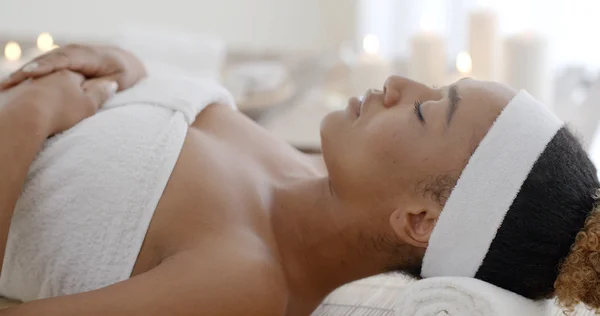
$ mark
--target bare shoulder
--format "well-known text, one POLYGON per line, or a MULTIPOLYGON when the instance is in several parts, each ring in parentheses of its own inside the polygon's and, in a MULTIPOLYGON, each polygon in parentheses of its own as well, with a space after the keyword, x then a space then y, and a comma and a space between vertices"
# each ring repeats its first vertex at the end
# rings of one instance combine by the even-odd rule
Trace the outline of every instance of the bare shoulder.
POLYGON ((297 155, 299 152, 277 136, 272 134, 243 113, 223 105, 213 104, 208 107, 196 117, 196 121, 191 126, 196 130, 212 136, 233 146, 241 151, 256 157, 256 154, 263 156, 278 157, 276 161, 281 161, 282 156, 297 155))
POLYGON ((216 120, 237 120, 241 119, 245 120, 247 119, 244 114, 229 105, 218 103, 214 103, 209 105, 202 111, 198 114, 195 121, 191 126, 199 128, 216 120))

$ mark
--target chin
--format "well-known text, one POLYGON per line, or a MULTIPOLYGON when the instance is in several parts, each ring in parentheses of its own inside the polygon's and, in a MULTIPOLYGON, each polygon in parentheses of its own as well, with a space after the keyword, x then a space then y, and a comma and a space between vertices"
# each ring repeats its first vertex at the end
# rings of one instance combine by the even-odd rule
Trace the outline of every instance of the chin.
POLYGON ((343 141, 340 137, 340 133, 341 129, 340 120, 341 113, 338 111, 329 113, 321 120, 320 129, 321 148, 324 158, 330 155, 332 151, 336 151, 334 149, 336 143, 343 141))
POLYGON ((338 115, 336 112, 331 112, 324 116, 320 124, 320 134, 322 143, 325 139, 327 139, 331 138, 329 136, 332 132, 332 130, 335 130, 336 120, 335 116, 338 115))
POLYGON ((352 122, 348 118, 345 111, 336 111, 328 114, 322 119, 320 126, 321 152, 322 150, 323 157, 328 168, 342 163, 347 153, 353 149, 347 145, 352 144, 349 131, 352 126, 352 122))
POLYGON ((348 110, 341 110, 335 111, 329 113, 321 120, 320 129, 321 147, 339 147, 346 143, 351 142, 350 136, 353 123, 352 118, 348 114, 348 110))

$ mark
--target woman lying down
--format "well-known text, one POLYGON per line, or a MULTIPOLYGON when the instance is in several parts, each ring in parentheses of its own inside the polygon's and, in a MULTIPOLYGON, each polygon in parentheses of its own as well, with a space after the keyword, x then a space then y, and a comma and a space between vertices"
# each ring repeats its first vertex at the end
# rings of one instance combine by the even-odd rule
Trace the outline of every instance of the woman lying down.
POLYGON ((328 114, 321 124, 323 160, 302 154, 270 134, 235 110, 230 95, 217 85, 174 74, 148 75, 138 59, 115 47, 66 46, 37 59, 2 83, 0 119, 0 252, 4 255, 0 281, 0 295, 26 302, 0 315, 224 315, 286 316, 309 315, 329 293, 344 283, 385 272, 398 271, 419 277, 462 276, 477 278, 535 300, 555 296, 568 308, 581 301, 600 309, 600 217, 597 172, 578 142, 553 114, 527 94, 499 84, 468 79, 437 89, 395 75, 388 79, 382 91, 368 90, 362 99, 351 98, 346 109, 328 114))

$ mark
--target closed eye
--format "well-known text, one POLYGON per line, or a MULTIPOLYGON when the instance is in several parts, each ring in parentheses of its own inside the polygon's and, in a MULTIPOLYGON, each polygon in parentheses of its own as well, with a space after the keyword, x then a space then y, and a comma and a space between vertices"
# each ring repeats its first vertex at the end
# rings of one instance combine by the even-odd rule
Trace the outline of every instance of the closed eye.
POLYGON ((414 112, 418 119, 423 125, 426 123, 423 115, 421 109, 422 102, 418 101, 415 101, 414 106, 414 112))

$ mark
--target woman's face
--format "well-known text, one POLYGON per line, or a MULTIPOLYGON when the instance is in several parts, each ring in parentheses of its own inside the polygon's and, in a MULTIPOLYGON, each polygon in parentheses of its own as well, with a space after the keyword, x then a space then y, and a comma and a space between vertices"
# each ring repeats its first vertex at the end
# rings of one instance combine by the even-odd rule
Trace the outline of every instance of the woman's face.
POLYGON ((364 96, 362 103, 356 98, 350 99, 347 109, 331 113, 322 121, 321 132, 323 154, 329 173, 332 191, 335 197, 350 207, 361 212, 391 212, 399 208, 416 211, 425 210, 439 213, 450 192, 446 190, 439 192, 438 187, 454 187, 453 179, 457 179, 472 153, 502 110, 517 92, 501 84, 465 79, 438 89, 394 75, 387 80, 384 91, 369 90, 364 96))

